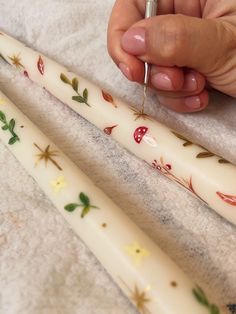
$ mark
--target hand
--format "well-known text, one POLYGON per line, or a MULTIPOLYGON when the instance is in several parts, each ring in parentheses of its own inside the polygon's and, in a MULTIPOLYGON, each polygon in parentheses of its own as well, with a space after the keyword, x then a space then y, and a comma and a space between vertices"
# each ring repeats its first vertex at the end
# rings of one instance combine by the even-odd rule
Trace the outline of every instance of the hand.
POLYGON ((115 63, 129 80, 143 83, 144 73, 144 61, 148 62, 153 65, 149 85, 157 91, 160 103, 178 112, 191 112, 203 110, 208 104, 209 98, 206 85, 231 96, 236 97, 236 0, 159 0, 158 16, 143 20, 145 13, 145 0, 117 0, 113 9, 108 28, 108 50, 115 63))

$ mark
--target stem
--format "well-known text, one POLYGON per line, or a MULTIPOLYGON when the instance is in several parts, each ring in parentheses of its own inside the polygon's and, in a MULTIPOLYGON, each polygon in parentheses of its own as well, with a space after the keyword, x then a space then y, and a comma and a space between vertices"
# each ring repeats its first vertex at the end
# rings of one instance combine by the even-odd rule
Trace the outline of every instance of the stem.
MULTIPOLYGON (((77 91, 76 90, 77 95, 84 99, 84 103, 88 106, 91 107, 90 104, 88 104, 87 100, 77 91)), ((73 89, 72 82, 71 84, 71 85, 73 89)))

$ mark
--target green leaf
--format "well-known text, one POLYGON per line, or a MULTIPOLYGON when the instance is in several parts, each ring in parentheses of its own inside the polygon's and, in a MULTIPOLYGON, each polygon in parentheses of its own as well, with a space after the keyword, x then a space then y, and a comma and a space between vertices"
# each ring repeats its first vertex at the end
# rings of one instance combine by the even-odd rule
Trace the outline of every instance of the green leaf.
POLYGON ((90 208, 88 205, 86 208, 85 206, 81 214, 81 218, 83 218, 89 213, 90 209, 90 208))
POLYGON ((83 92, 83 96, 87 103, 88 97, 88 91, 86 88, 83 92))
POLYGON ((209 303, 203 290, 199 287, 197 289, 193 289, 193 293, 198 302, 202 304, 202 305, 209 306, 209 303))
POLYGON ((79 196, 79 197, 81 201, 84 205, 85 207, 89 207, 90 205, 90 200, 88 196, 82 192, 81 192, 79 196))
POLYGON ((81 96, 74 96, 73 95, 72 100, 76 101, 80 103, 85 103, 85 99, 81 96))
POLYGON ((77 78, 73 78, 72 82, 72 86, 75 91, 78 92, 78 83, 79 85, 78 80, 77 78))
POLYGON ((220 314, 219 308, 214 304, 213 303, 210 307, 210 313, 213 314, 220 314))
POLYGON ((1 111, 0 112, 0 121, 3 121, 1 122, 6 123, 6 118, 5 114, 1 111))
POLYGON ((67 205, 64 207, 65 210, 69 212, 73 212, 78 206, 78 204, 72 203, 67 205))
POLYGON ((9 140, 8 144, 11 145, 15 144, 18 140, 19 142, 19 140, 18 136, 14 136, 9 140))
POLYGON ((71 85, 71 81, 67 78, 65 74, 61 73, 60 78, 64 83, 71 85))
POLYGON ((7 124, 3 126, 2 129, 2 130, 6 131, 4 130, 8 130, 8 125, 7 124))
POLYGON ((14 131, 15 124, 15 120, 13 119, 11 119, 9 123, 9 131, 12 132, 14 131))

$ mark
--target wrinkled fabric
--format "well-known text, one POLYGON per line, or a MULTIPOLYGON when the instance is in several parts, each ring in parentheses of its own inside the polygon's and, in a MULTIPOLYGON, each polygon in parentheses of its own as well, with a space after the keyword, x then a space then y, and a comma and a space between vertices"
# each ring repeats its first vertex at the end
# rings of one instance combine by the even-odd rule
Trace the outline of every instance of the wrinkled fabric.
MULTIPOLYGON (((45 91, 28 80, 4 62, 0 60, 0 89, 34 122, 107 194, 192 278, 202 286, 209 296, 215 297, 224 308, 228 304, 236 303, 236 227, 226 221, 186 191, 158 173, 138 159, 45 91)), ((41 191, 34 180, 29 176, 1 142, 0 144, 0 314, 110 314, 137 313, 133 307, 81 241, 73 232, 54 207, 41 191)), ((131 104, 139 106, 142 95, 142 86, 127 81, 120 73, 109 57, 106 48, 106 27, 114 0, 101 1, 53 0, 48 1, 12 0, 4 1, 0 0, 0 29, 68 67, 75 72, 81 74, 131 104)), ((148 97, 147 111, 160 121, 198 142, 212 151, 236 163, 236 100, 219 94, 212 95, 211 105, 203 113, 187 114, 177 114, 159 105, 154 92, 149 92, 148 97)))

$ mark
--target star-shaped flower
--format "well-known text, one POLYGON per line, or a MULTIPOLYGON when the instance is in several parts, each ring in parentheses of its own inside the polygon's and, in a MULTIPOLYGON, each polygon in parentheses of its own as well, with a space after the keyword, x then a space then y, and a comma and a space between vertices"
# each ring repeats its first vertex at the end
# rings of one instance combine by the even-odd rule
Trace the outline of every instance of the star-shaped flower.
POLYGON ((16 68, 22 68, 20 67, 24 68, 24 67, 21 62, 20 54, 16 55, 14 55, 11 57, 8 58, 11 60, 13 66, 14 64, 16 68))
POLYGON ((58 178, 52 181, 50 182, 52 183, 50 183, 55 193, 59 193, 61 190, 67 186, 67 182, 65 180, 64 176, 59 176, 58 178))
POLYGON ((46 167, 49 161, 59 170, 62 171, 62 169, 60 165, 55 161, 54 157, 57 157, 59 152, 50 150, 50 145, 49 145, 44 149, 40 148, 37 144, 34 143, 34 146, 41 152, 35 156, 39 157, 38 158, 35 164, 36 167, 40 161, 43 160, 45 161, 45 165, 46 167))
POLYGON ((125 247, 125 251, 132 257, 133 257, 134 261, 137 266, 140 266, 142 262, 143 258, 150 256, 150 252, 144 248, 140 246, 138 242, 134 242, 132 245, 128 246, 125 247))
POLYGON ((144 290, 141 290, 136 283, 133 289, 132 289, 121 279, 122 282, 126 287, 129 290, 130 296, 131 301, 133 302, 141 314, 151 314, 151 313, 148 308, 148 303, 151 303, 151 300, 148 295, 148 291, 152 288, 149 286, 144 290))
POLYGON ((140 110, 136 108, 131 108, 134 113, 135 118, 136 116, 135 121, 136 121, 140 119, 147 120, 148 120, 152 121, 151 117, 147 114, 145 113, 143 109, 140 110))

